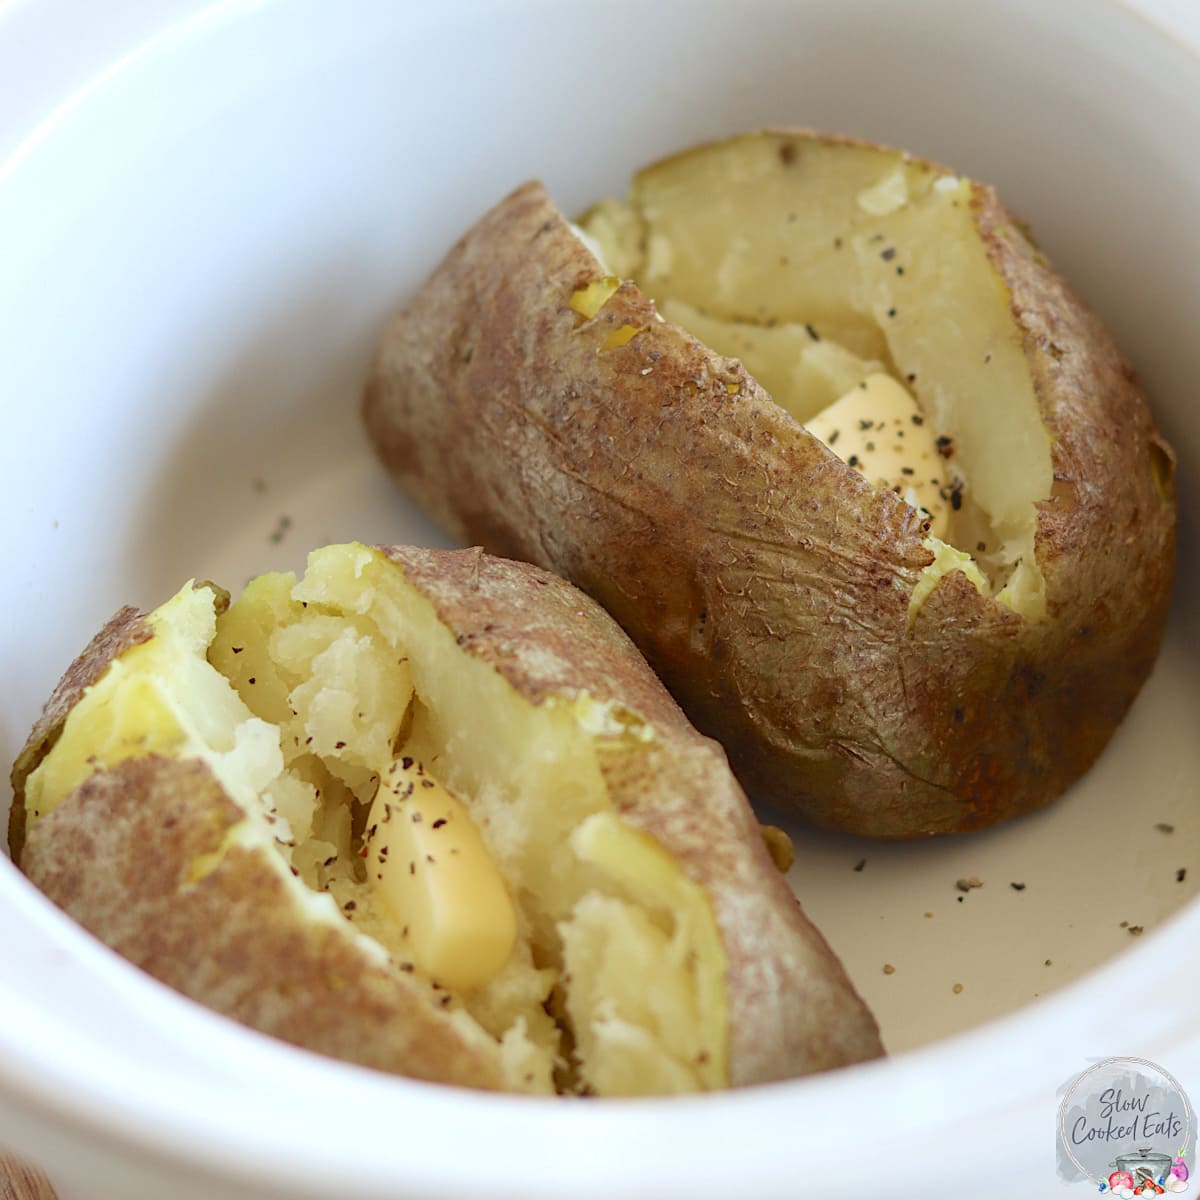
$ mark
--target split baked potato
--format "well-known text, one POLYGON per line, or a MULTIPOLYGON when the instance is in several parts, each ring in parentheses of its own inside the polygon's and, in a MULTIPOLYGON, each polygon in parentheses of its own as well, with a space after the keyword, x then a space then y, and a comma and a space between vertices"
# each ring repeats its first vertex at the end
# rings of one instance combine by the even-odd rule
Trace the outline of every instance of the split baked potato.
POLYGON ((524 185, 482 217, 387 328, 364 395, 364 419, 379 454, 402 487, 462 540, 563 572, 615 615, 700 729, 722 741, 744 786, 822 825, 882 837, 907 837, 975 829, 1049 803, 1090 767, 1150 672, 1165 625, 1174 562, 1174 461, 1129 367, 1096 317, 1077 300, 990 188, 896 150, 804 132, 763 132, 700 147, 641 171, 626 202, 603 201, 571 225, 536 182, 524 185))
POLYGON ((318 1052, 387 1071, 478 1088, 613 1095, 686 1092, 779 1079, 880 1055, 875 1022, 777 870, 720 749, 692 729, 625 636, 597 605, 550 573, 473 552, 349 545, 314 551, 303 579, 279 573, 255 578, 234 603, 215 584, 190 584, 149 616, 129 608, 116 615, 65 675, 15 765, 9 842, 19 867, 60 906, 127 958, 182 993, 260 1030, 318 1052))

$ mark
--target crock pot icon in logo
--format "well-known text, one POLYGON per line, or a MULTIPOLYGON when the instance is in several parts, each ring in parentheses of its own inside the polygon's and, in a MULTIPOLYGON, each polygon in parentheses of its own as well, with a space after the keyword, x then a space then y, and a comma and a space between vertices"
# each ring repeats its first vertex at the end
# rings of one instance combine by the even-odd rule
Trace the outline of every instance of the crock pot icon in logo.
POLYGON ((1187 1192, 1191 1186, 1189 1158, 1194 1166, 1195 1137, 1194 1114, 1188 1097, 1177 1080, 1159 1065, 1140 1058, 1113 1057, 1099 1060, 1060 1089, 1057 1147, 1058 1175, 1066 1182, 1090 1181, 1103 1194, 1129 1199, 1187 1192))

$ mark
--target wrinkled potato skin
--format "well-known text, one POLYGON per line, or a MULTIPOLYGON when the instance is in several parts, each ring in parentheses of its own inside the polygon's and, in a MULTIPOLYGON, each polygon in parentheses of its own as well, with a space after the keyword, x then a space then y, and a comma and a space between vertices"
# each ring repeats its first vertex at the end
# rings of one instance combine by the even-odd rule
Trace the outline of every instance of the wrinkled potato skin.
MULTIPOLYGON (((488 663, 531 703, 586 694, 618 704, 648 724, 656 735, 649 742, 598 738, 599 763, 616 810, 626 822, 656 839, 709 895, 726 954, 731 1085, 766 1082, 856 1062, 883 1054, 876 1023, 819 932, 812 926, 767 854, 756 821, 718 746, 694 730, 626 637, 599 606, 558 577, 529 564, 502 561, 479 552, 383 547, 411 585, 429 600, 464 652, 488 663)), ((146 756, 98 773, 11 843, 17 865, 57 904, 132 961, 201 1003, 297 1045, 378 1069, 477 1088, 501 1086, 494 1055, 463 1039, 430 1004, 426 991, 393 966, 381 967, 321 926, 297 919, 284 903, 279 880, 252 851, 234 849, 199 884, 187 881, 195 856, 213 851, 240 811, 203 764, 146 756)), ((66 672, 14 769, 15 810, 22 809, 24 779, 51 747, 71 707, 112 658, 151 634, 141 613, 125 608, 66 672)))
POLYGON ((876 491, 771 401, 738 361, 717 356, 676 326, 656 320, 652 301, 627 281, 591 321, 567 307, 573 290, 597 277, 596 265, 538 183, 527 183, 481 218, 388 328, 364 394, 363 415, 377 451, 402 488, 458 538, 560 571, 600 601, 624 626, 700 730, 720 739, 746 788, 823 826, 899 839, 980 828, 1049 803, 1092 765, 1150 671, 1165 625, 1173 567, 1175 504, 1172 452, 1157 432, 1131 371, 1100 324, 1054 274, 989 188, 975 185, 973 211, 990 259, 1007 286, 1045 422, 1052 433, 1053 495, 1039 505, 1037 554, 1046 582, 1050 620, 1033 625, 977 591, 960 572, 945 576, 908 627, 908 597, 929 556, 914 512, 888 491, 876 491), (608 333, 626 323, 641 330, 626 346, 601 350, 608 333))

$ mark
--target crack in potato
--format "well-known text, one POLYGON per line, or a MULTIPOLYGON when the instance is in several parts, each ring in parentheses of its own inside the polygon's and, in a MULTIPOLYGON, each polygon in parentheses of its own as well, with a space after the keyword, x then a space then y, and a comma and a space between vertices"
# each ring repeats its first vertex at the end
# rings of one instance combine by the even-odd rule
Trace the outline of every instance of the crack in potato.
MULTIPOLYGON (((945 460, 934 482, 951 508, 949 532, 935 531, 962 556, 933 562, 914 590, 914 611, 947 572, 959 569, 1029 621, 1046 618, 1044 584, 1034 551, 1038 503, 1051 496, 1050 434, 1042 423, 1023 347, 1012 339, 1010 301, 971 225, 972 183, 943 170, 874 148, 809 144, 801 162, 787 160, 777 134, 714 145, 705 155, 676 156, 636 177, 627 204, 609 200, 593 207, 578 222, 609 262, 628 267, 667 318, 693 333, 718 353, 737 355, 781 407, 804 424, 874 372, 883 371, 912 393, 937 437, 945 460)), ((883 481, 901 492, 901 479, 883 481)))

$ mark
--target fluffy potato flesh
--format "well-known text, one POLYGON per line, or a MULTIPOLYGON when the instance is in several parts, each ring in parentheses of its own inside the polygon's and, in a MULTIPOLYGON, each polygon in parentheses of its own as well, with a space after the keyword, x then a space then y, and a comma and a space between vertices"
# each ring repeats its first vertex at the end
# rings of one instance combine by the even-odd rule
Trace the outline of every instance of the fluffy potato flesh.
MULTIPOLYGON (((347 926, 430 990, 430 1000, 503 1046, 508 1085, 517 1090, 633 1094, 693 1091, 729 1083, 725 956, 709 898, 653 839, 620 820, 604 782, 596 741, 638 743, 655 735, 632 714, 586 696, 532 704, 487 664, 465 655, 430 604, 381 553, 354 544, 315 552, 303 580, 282 574, 259 577, 219 616, 212 587, 190 585, 150 616, 153 637, 119 656, 70 711, 59 739, 24 785, 27 823, 46 817, 91 774, 145 753, 203 760, 247 816, 229 836, 230 844, 270 844, 275 865, 314 921, 347 926)), ((193 880, 214 869, 228 846, 191 864, 193 880)))
POLYGON ((1052 494, 1051 436, 1042 419, 1020 331, 1011 318, 1010 296, 975 228, 971 181, 898 152, 831 141, 788 141, 767 136, 737 139, 666 161, 636 176, 628 203, 604 202, 580 222, 606 261, 617 261, 657 302, 660 312, 721 354, 738 357, 781 407, 819 433, 834 452, 869 474, 871 451, 888 452, 889 477, 871 479, 904 494, 917 474, 931 481, 934 499, 913 501, 938 521, 926 543, 935 558, 913 593, 913 613, 946 570, 962 570, 975 586, 1033 621, 1047 617, 1045 584, 1034 550, 1038 505, 1052 494), (891 422, 892 412, 869 397, 829 425, 823 414, 882 370, 914 396, 916 421, 891 422), (927 468, 931 445, 936 448, 936 470, 927 468))

